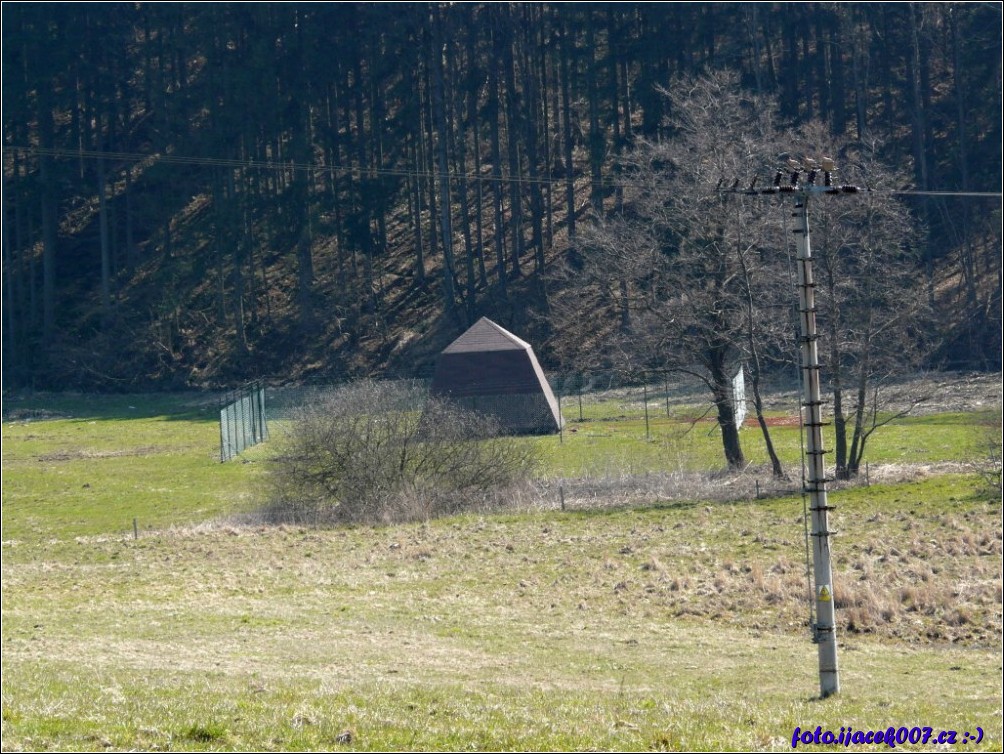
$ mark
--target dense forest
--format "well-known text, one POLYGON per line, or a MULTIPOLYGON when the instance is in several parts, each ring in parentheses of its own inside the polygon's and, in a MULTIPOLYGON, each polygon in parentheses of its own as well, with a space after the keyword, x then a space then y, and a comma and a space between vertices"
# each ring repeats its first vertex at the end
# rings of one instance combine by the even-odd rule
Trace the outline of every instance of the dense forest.
POLYGON ((555 315, 587 227, 631 206, 633 179, 625 160, 643 145, 675 140, 672 88, 687 77, 728 70, 739 88, 772 104, 777 121, 793 129, 816 123, 834 143, 864 145, 904 176, 899 199, 912 218, 916 262, 901 294, 927 300, 933 313, 921 362, 932 368, 1001 368, 1001 4, 994 3, 638 3, 574 3, 3 3, 3 385, 116 390, 230 385, 255 376, 292 382, 384 373, 422 373, 444 345, 483 314, 532 339, 550 369, 605 363, 609 340, 583 337, 601 330, 631 338, 615 317, 555 315))

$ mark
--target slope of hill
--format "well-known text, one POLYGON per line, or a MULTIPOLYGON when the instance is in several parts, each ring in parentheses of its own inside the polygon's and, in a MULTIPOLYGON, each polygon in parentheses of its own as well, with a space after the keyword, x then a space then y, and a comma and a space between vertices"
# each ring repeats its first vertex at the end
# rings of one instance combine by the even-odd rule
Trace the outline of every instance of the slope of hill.
MULTIPOLYGON (((1000 189, 1000 71, 994 9, 976 5, 836 6, 488 4, 383 6, 359 4, 175 4, 120 5, 112 15, 96 5, 4 5, 4 384, 115 389, 231 384, 258 375, 281 381, 318 380, 387 371, 410 374, 427 370, 438 349, 482 314, 534 341, 547 364, 552 341, 583 339, 602 324, 595 317, 577 332, 558 332, 550 312, 551 273, 575 253, 569 240, 594 213, 613 212, 624 198, 620 159, 641 141, 671 138, 660 88, 683 76, 728 65, 749 89, 776 96, 779 117, 796 126, 818 118, 845 140, 884 140, 884 157, 912 167, 915 186, 1000 189), (881 74, 867 81, 856 74, 867 61, 881 74)), ((999 363, 1000 297, 999 198, 990 210, 930 202, 915 209, 928 228, 926 277, 943 281, 953 367, 999 363)))

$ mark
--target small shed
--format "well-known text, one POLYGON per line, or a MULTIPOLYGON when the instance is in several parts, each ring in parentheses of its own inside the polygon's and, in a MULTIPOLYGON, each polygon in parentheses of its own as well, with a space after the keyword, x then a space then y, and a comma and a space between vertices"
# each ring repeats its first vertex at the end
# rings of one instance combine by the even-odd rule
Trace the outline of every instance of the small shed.
POLYGON ((509 434, 548 434, 560 431, 562 421, 557 401, 530 345, 487 318, 483 317, 440 353, 430 389, 430 395, 446 398, 470 410, 495 417, 503 431, 509 434))

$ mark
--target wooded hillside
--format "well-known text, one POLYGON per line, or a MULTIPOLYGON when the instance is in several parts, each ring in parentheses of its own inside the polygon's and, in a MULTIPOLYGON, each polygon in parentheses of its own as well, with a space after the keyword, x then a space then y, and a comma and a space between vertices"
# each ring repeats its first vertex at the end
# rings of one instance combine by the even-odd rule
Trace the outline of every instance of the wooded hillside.
MULTIPOLYGON (((549 315, 561 278, 552 274, 575 257, 576 237, 592 218, 620 211, 632 177, 621 173, 622 158, 642 142, 672 140, 664 88, 681 76, 730 68, 750 92, 776 97, 779 119, 793 128, 819 119, 834 138, 867 145, 911 177, 906 188, 919 191, 1001 192, 1001 5, 984 3, 769 4, 765 3, 456 4, 270 3, 3 4, 3 385, 115 389, 225 385, 256 376, 282 380, 328 379, 381 372, 420 373, 447 342, 483 314, 534 340, 545 366, 563 366, 551 344, 578 336, 549 315)), ((915 287, 903 296, 927 296, 940 315, 928 365, 1000 369, 1001 293, 1001 206, 999 196, 904 196, 923 233, 915 287)))

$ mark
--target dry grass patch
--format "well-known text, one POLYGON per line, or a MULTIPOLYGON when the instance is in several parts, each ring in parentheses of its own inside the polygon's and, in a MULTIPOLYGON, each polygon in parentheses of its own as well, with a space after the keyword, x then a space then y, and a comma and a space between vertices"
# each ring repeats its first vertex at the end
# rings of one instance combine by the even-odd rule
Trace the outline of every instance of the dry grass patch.
MULTIPOLYGON (((797 499, 732 505, 667 505, 642 509, 461 517, 397 526, 317 529, 223 524, 172 528, 136 539, 99 536, 4 549, 4 748, 329 749, 351 728, 353 749, 525 749, 778 748, 796 726, 818 721, 815 650, 808 638, 797 499)), ((845 696, 831 711, 857 727, 923 720, 948 727, 972 720, 990 731, 999 705, 999 653, 979 633, 1000 637, 1000 587, 983 552, 1000 540, 982 535, 996 520, 996 508, 970 499, 953 509, 923 500, 931 483, 897 490, 915 521, 908 532, 897 514, 868 509, 835 544, 840 588, 845 696), (948 558, 926 548, 944 531, 966 555, 948 558), (932 707, 929 690, 948 678, 954 683, 932 707), (892 549, 911 559, 895 582, 892 549), (870 623, 886 609, 894 611, 888 625, 870 623)))

